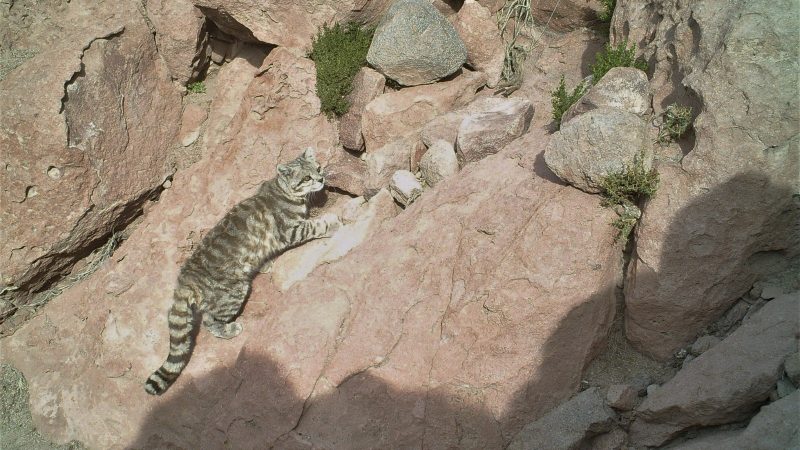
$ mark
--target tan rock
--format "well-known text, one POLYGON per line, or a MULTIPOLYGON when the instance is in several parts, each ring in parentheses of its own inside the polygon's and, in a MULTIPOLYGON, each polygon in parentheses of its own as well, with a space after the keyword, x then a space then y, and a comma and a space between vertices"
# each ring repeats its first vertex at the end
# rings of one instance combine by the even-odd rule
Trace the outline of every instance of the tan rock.
POLYGON ((488 9, 473 0, 467 0, 460 8, 453 24, 467 48, 467 63, 473 68, 486 74, 487 78, 487 86, 491 88, 496 86, 501 77, 505 55, 505 47, 495 20, 488 9))
POLYGON ((181 127, 178 133, 178 140, 182 146, 186 147, 192 145, 198 138, 201 132, 201 128, 208 116, 207 106, 202 104, 192 103, 188 103, 184 109, 181 119, 181 127))
POLYGON ((353 83, 353 89, 347 97, 347 101, 351 104, 348 110, 341 118, 339 124, 339 129, 340 143, 347 149, 359 151, 363 150, 364 146, 364 141, 361 130, 361 118, 367 104, 379 95, 383 93, 386 81, 383 75, 369 68, 365 67, 360 69, 354 78, 353 83))
POLYGON ((420 162, 420 170, 421 176, 428 186, 432 187, 444 179, 458 172, 459 166, 455 150, 451 144, 442 140, 438 140, 433 143, 423 156, 420 162))
POLYGON ((169 69, 173 79, 183 86, 190 80, 198 76, 203 69, 207 66, 210 53, 204 24, 205 19, 201 12, 194 6, 191 0, 147 0, 143 2, 144 12, 154 28, 153 33, 158 49, 159 54, 164 60, 169 69))
POLYGON ((429 85, 411 87, 380 95, 367 105, 362 117, 362 130, 367 152, 375 151, 392 141, 416 131, 433 118, 448 111, 462 107, 472 101, 476 92, 485 82, 485 76, 481 73, 467 71, 452 80, 429 85))
POLYGON ((435 141, 442 140, 447 142, 451 145, 455 146, 459 126, 468 112, 460 110, 446 113, 436 117, 424 125, 420 132, 420 136, 424 144, 428 147, 432 146, 435 141))
POLYGON ((474 112, 467 115, 459 126, 456 142, 456 148, 461 164, 477 161, 491 154, 498 152, 506 145, 523 134, 527 131, 534 113, 533 105, 527 100, 518 98, 505 99, 494 97, 489 97, 477 101, 469 107, 474 112))
MULTIPOLYGON (((20 33, 19 44, 26 43, 31 36, 40 39, 40 52, 0 80, 0 163, 4 168, 0 173, 0 285, 16 287, 11 299, 18 307, 29 301, 28 293, 42 290, 68 272, 78 260, 106 241, 111 232, 121 230, 139 214, 146 201, 172 172, 175 154, 173 144, 181 112, 181 95, 172 83, 145 21, 132 3, 94 2, 90 4, 37 5, 47 17, 41 23, 26 19, 5 29, 3 33, 20 33)), ((24 16, 30 5, 18 4, 14 10, 24 16)), ((0 324, 0 335, 8 331, 0 324)))
POLYGON ((364 185, 367 192, 376 192, 382 188, 388 186, 390 179, 397 170, 409 170, 411 165, 411 160, 418 151, 424 151, 425 148, 421 141, 414 135, 410 135, 391 142, 377 150, 367 153, 365 157, 366 167, 366 178, 364 185))
POLYGON ((344 151, 336 153, 324 170, 325 173, 326 185, 357 196, 362 196, 365 192, 365 182, 367 175, 367 167, 366 163, 357 157, 344 151))
POLYGON ((729 4, 712 14, 695 4, 683 9, 667 3, 658 13, 639 4, 619 4, 612 33, 617 42, 626 36, 639 44, 644 58, 653 61, 651 83, 654 93, 653 105, 662 109, 672 102, 693 106, 698 115, 693 124, 694 138, 684 145, 682 162, 660 167, 661 181, 658 193, 647 205, 637 231, 635 256, 629 267, 626 289, 626 330, 628 339, 640 350, 661 359, 669 358, 675 350, 690 343, 703 329, 729 308, 754 282, 791 261, 800 250, 800 209, 792 198, 800 189, 800 138, 800 99, 787 93, 796 90, 796 79, 788 74, 797 72, 800 52, 792 43, 798 39, 798 10, 787 2, 753 1, 740 8, 729 4), (753 46, 773 49, 768 52, 749 52, 753 46), (788 55, 785 59, 774 60, 776 54, 788 55), (759 16, 758 23, 748 20, 759 16), (765 35, 758 30, 772 30, 765 35))
POLYGON ((562 115, 561 125, 566 124, 574 117, 600 107, 607 107, 618 108, 642 117, 650 110, 650 89, 646 73, 638 69, 627 67, 615 67, 610 70, 598 81, 575 103, 562 115))
POLYGON ((398 170, 393 175, 390 181, 388 189, 392 197, 405 208, 415 201, 422 195, 423 187, 414 174, 407 170, 398 170))
POLYGON ((610 385, 606 395, 606 400, 609 406, 615 409, 625 411, 631 410, 635 406, 638 396, 638 391, 634 386, 625 384, 610 385))
POLYGON ((631 441, 637 444, 653 446, 662 445, 681 431, 691 427, 709 426, 735 422, 746 418, 766 399, 781 375, 781 368, 785 358, 797 350, 797 337, 800 332, 800 320, 796 313, 800 307, 800 292, 776 299, 768 303, 748 321, 724 340, 695 359, 673 378, 647 397, 637 409, 637 419, 630 428, 631 441))

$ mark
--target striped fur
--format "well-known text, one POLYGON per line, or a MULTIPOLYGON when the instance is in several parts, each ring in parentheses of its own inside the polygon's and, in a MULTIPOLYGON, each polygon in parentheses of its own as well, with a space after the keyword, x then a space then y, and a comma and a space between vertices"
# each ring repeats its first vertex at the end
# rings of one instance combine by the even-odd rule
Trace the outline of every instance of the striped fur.
POLYGON ((233 207, 217 225, 209 231, 199 246, 181 268, 174 293, 174 301, 168 315, 170 338, 169 354, 164 364, 146 380, 145 389, 149 394, 160 395, 175 381, 190 359, 199 321, 216 337, 230 339, 242 332, 242 326, 235 321, 249 293, 252 278, 266 261, 288 248, 309 240, 329 235, 340 226, 339 219, 334 215, 326 215, 314 220, 308 220, 308 199, 311 194, 322 189, 324 180, 312 149, 308 148, 300 157, 285 165, 278 165, 278 177, 264 183, 256 194, 233 207))

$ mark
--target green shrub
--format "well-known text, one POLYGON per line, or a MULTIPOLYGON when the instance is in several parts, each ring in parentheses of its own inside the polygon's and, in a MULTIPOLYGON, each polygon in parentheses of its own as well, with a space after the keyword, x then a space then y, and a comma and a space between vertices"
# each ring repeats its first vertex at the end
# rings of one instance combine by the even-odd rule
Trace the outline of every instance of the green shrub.
POLYGON ((313 40, 312 49, 308 56, 315 62, 317 77, 316 91, 321 103, 321 110, 329 117, 340 116, 347 112, 349 105, 345 97, 349 94, 352 89, 353 78, 360 68, 366 65, 366 55, 372 40, 373 30, 361 28, 358 24, 351 23, 346 25, 337 24, 332 27, 324 26, 313 40))
POLYGON ((634 43, 629 49, 627 46, 627 41, 621 43, 615 48, 608 43, 605 44, 605 49, 597 53, 595 61, 591 68, 594 83, 596 83, 611 69, 615 67, 633 67, 645 71, 648 69, 646 62, 635 57, 636 46, 634 43))
POLYGON ((583 96, 587 89, 587 87, 583 81, 580 83, 573 89, 571 94, 567 93, 564 76, 562 75, 558 88, 551 93, 552 100, 553 118, 560 126, 561 120, 563 115, 569 108, 573 104, 583 96))
POLYGON ((186 87, 188 92, 193 93, 205 93, 206 89, 205 84, 201 81, 197 81, 195 82, 189 83, 186 87))
POLYGON ((658 142, 663 143, 676 140, 683 136, 688 129, 692 122, 692 108, 688 106, 683 106, 673 103, 667 107, 663 114, 662 124, 659 128, 658 142))
POLYGON ((658 172, 653 168, 648 171, 644 167, 641 153, 634 161, 633 166, 625 166, 622 170, 608 175, 602 181, 603 206, 614 206, 619 217, 613 221, 611 225, 618 229, 615 241, 626 239, 640 218, 641 212, 636 205, 642 200, 653 196, 658 188, 659 179, 658 172))
POLYGON ((616 0, 600 0, 601 5, 603 8, 603 10, 598 12, 597 15, 598 19, 604 22, 610 22, 612 18, 616 3, 616 0))

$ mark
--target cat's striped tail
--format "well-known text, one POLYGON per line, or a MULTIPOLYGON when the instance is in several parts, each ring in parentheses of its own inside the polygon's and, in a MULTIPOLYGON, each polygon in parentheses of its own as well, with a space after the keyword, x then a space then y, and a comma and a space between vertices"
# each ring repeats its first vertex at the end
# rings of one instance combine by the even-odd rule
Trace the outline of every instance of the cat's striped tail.
POLYGON ((193 348, 196 331, 197 322, 194 317, 193 305, 192 298, 194 293, 189 289, 181 289, 175 291, 173 304, 168 314, 168 319, 170 338, 170 345, 168 357, 161 367, 152 374, 145 383, 145 391, 153 395, 162 395, 174 382, 188 363, 193 348))

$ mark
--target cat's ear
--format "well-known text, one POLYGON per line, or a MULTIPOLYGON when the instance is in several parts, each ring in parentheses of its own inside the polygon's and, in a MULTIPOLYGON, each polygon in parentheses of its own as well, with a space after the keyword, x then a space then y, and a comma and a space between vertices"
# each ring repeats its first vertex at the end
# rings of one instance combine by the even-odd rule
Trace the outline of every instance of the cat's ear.
POLYGON ((279 174, 286 177, 290 176, 291 172, 291 169, 285 165, 281 164, 277 165, 277 170, 279 174))
POLYGON ((307 147, 303 153, 303 157, 307 160, 311 161, 315 160, 316 152, 314 148, 312 147, 307 147))

